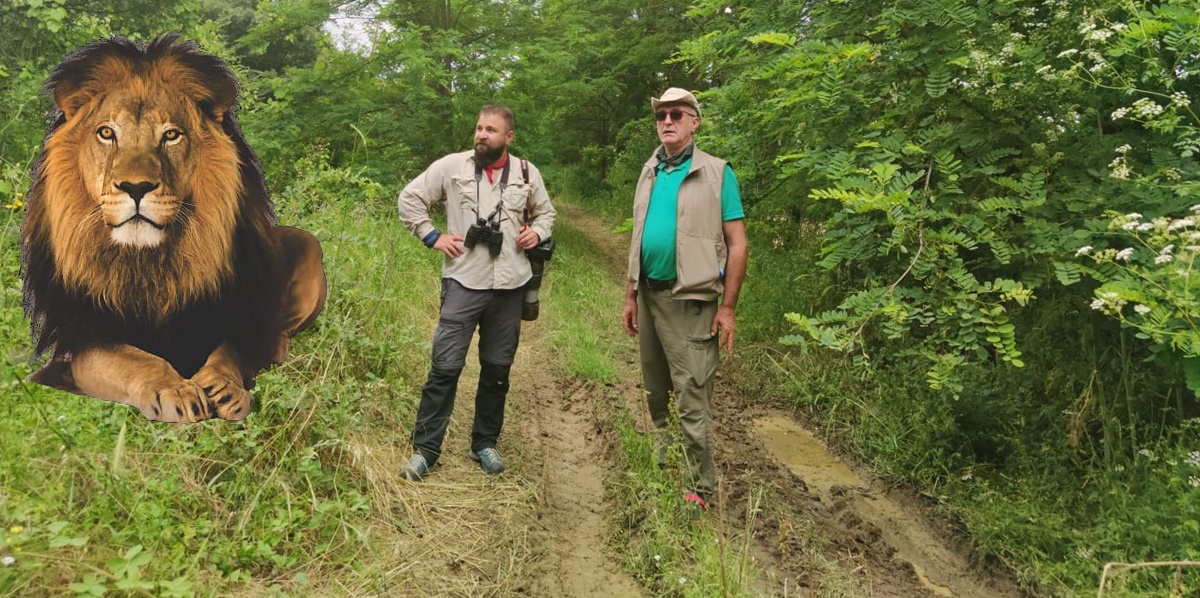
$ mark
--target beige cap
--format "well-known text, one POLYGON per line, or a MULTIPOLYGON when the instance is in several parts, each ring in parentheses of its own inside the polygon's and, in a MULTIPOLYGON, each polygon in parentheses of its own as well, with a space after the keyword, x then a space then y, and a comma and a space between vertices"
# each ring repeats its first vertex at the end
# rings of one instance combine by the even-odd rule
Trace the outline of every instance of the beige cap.
POLYGON ((656 111, 661 104, 680 103, 685 104, 693 108, 698 116, 701 114, 699 103, 693 94, 685 89, 673 87, 668 89, 658 98, 651 98, 652 111, 656 111))

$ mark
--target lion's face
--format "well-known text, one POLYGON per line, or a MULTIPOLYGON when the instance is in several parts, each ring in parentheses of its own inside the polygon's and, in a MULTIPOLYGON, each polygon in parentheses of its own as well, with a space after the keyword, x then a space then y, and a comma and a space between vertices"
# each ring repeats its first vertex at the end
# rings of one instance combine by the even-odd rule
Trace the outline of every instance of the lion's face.
POLYGON ((66 289, 85 292, 114 310, 163 315, 196 297, 213 295, 232 274, 234 236, 240 213, 246 209, 242 194, 246 187, 237 144, 223 126, 236 97, 236 80, 220 60, 167 40, 142 49, 127 43, 100 42, 65 60, 52 75, 48 86, 63 119, 48 135, 36 187, 39 205, 25 225, 32 230, 42 230, 49 242, 57 275, 66 289))
POLYGON ((121 90, 115 94, 100 99, 97 106, 78 125, 75 137, 80 139, 78 162, 89 196, 98 206, 103 224, 108 228, 110 242, 131 247, 154 248, 167 241, 169 227, 184 228, 194 207, 183 208, 194 199, 192 184, 195 176, 197 145, 203 143, 203 124, 180 98, 162 93, 146 95, 121 90))

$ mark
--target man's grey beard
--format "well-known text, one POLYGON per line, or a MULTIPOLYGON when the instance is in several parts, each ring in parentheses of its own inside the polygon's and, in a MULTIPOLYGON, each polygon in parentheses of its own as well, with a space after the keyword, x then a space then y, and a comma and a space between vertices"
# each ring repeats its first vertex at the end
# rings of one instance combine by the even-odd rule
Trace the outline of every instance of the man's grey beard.
POLYGON ((501 146, 497 148, 493 148, 486 146, 486 144, 476 144, 474 152, 476 163, 483 165, 489 165, 500 159, 505 154, 506 146, 501 146), (482 145, 488 149, 482 150, 479 148, 482 145))

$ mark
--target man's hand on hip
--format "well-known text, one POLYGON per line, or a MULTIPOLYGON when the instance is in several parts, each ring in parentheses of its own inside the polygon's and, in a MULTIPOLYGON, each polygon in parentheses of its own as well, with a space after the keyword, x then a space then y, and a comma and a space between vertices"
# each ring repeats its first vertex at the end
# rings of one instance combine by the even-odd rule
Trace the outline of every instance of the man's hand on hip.
POLYGON ((536 247, 541 241, 539 235, 531 228, 523 224, 516 240, 519 247, 526 250, 536 247))
POLYGON ((719 345, 725 347, 728 353, 732 354, 736 326, 734 309, 723 305, 718 309, 711 326, 710 334, 716 335, 719 329, 720 334, 719 345))
POLYGON ((456 258, 462 255, 466 251, 463 242, 464 238, 462 236, 449 234, 441 234, 433 244, 431 248, 440 251, 450 258, 456 258))

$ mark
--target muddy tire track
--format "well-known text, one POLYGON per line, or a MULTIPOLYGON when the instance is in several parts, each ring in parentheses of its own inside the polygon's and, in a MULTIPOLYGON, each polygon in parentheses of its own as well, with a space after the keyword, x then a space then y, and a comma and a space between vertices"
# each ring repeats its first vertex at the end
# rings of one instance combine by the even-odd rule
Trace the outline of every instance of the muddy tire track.
MULTIPOLYGON (((762 385, 740 383, 736 358, 722 357, 714 400, 716 464, 719 478, 719 509, 726 528, 752 534, 760 579, 756 590, 767 595, 811 596, 820 595, 864 595, 884 598, 941 597, 1017 598, 1022 595, 1011 578, 997 567, 981 564, 963 533, 911 494, 873 481, 864 468, 861 474, 813 440, 822 450, 793 453, 769 442, 772 433, 763 422, 783 428, 773 435, 805 435, 791 414, 771 405, 784 403, 783 399, 760 396, 748 401, 738 390, 762 385), (821 468, 836 470, 842 477, 829 484, 821 468)), ((576 206, 559 205, 559 215, 584 232, 605 255, 620 281, 629 234, 616 234, 599 218, 576 206)), ((626 363, 636 379, 636 348, 629 348, 626 363)), ((649 416, 640 402, 632 405, 646 428, 649 416)), ((641 397, 637 384, 628 383, 621 395, 641 397)))
POLYGON ((605 436, 599 421, 590 385, 554 377, 550 349, 533 324, 522 329, 522 353, 514 367, 512 397, 517 399, 511 414, 522 443, 520 450, 524 474, 537 488, 538 498, 534 520, 529 524, 534 560, 529 569, 530 580, 526 587, 529 595, 550 598, 609 596, 635 597, 645 595, 640 585, 623 572, 607 541, 608 515, 612 508, 606 497, 604 482, 606 476, 615 466, 611 457, 611 440, 605 436))

